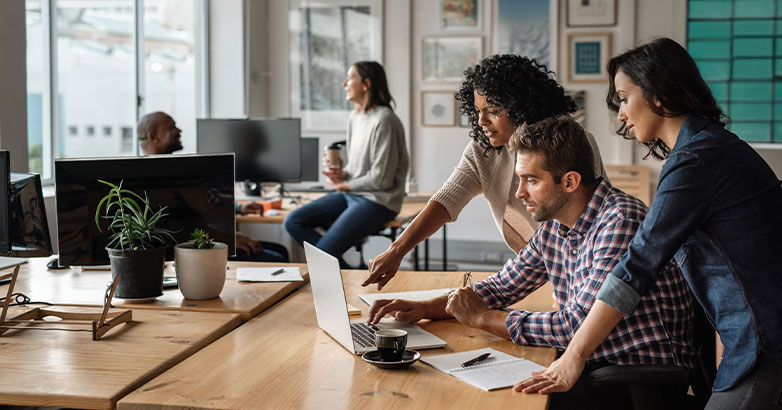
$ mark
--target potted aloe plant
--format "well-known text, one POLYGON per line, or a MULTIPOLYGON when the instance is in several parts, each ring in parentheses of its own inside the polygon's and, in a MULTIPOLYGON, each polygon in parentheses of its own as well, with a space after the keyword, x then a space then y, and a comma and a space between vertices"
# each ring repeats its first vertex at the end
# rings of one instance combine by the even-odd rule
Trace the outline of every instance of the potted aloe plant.
POLYGON ((95 220, 98 230, 102 232, 100 220, 108 220, 108 229, 111 233, 107 247, 113 277, 120 276, 115 295, 121 299, 144 299, 162 296, 162 283, 167 241, 175 242, 171 231, 156 226, 165 215, 165 206, 153 212, 146 194, 143 198, 138 194, 122 187, 122 180, 118 185, 102 180, 97 180, 110 188, 109 192, 99 201, 95 215, 95 220))
POLYGON ((205 230, 197 229, 191 235, 191 241, 178 244, 174 248, 178 286, 183 295, 187 299, 210 299, 218 297, 222 290, 225 283, 228 247, 225 243, 214 242, 205 230))

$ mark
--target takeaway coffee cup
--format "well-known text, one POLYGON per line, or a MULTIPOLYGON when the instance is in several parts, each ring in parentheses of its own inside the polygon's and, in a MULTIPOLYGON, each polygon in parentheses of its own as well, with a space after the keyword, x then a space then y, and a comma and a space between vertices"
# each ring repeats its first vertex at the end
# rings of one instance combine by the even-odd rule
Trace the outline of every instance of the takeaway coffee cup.
POLYGON ((401 360, 406 347, 407 339, 407 333, 405 330, 397 329, 380 329, 375 334, 375 339, 376 345, 381 357, 382 361, 389 362, 397 362, 401 360))
POLYGON ((339 146, 336 147, 330 146, 325 150, 328 167, 332 169, 338 169, 341 167, 340 160, 340 152, 341 150, 339 146))

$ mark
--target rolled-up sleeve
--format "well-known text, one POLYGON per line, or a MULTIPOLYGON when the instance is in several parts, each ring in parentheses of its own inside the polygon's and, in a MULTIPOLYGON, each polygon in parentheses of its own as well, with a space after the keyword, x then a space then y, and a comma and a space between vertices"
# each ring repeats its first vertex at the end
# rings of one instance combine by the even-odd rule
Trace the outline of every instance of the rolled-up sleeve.
POLYGON ((445 207, 450 217, 450 222, 456 221, 459 214, 471 199, 483 192, 474 158, 475 153, 472 143, 469 143, 465 149, 459 163, 448 179, 436 194, 432 196, 430 200, 438 202, 445 207))

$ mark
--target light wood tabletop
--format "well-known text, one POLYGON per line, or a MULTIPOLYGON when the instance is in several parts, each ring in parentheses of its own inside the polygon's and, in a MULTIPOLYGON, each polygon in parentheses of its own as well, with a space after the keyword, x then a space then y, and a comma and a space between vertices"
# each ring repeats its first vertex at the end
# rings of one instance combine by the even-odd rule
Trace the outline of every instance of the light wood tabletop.
MULTIPOLYGON (((318 327, 314 311, 311 286, 307 285, 295 294, 140 388, 120 401, 118 409, 279 409, 459 409, 490 408, 545 409, 549 400, 547 395, 515 393, 510 389, 485 392, 420 362, 401 370, 387 370, 376 368, 346 350, 318 327)), ((424 355, 436 355, 489 347, 545 365, 554 360, 555 350, 550 348, 519 346, 483 331, 467 327, 454 320, 420 322, 424 328, 449 342, 446 348, 420 351, 424 355)), ((386 288, 388 292, 461 286, 463 272, 399 272, 386 288)), ((347 302, 360 308, 365 316, 368 308, 357 296, 372 290, 358 286, 366 276, 366 271, 343 271, 347 302)), ((530 308, 551 309, 551 287, 547 286, 538 291, 525 305, 530 308)), ((474 274, 477 280, 489 274, 474 274)))
MULTIPOLYGON (((117 326, 97 341, 92 341, 90 333, 59 330, 11 330, 0 337, 0 372, 0 404, 19 406, 50 406, 85 409, 113 409, 119 399, 228 332, 240 324, 240 317, 235 314, 170 311, 133 310, 133 322, 117 326)), ((61 311, 100 312, 97 308, 59 307, 50 308, 61 311)), ((15 307, 9 313, 14 316, 26 309, 15 307)), ((60 327, 74 327, 63 323, 60 327)))
MULTIPOLYGON (((218 299, 196 300, 185 299, 178 288, 164 289, 164 295, 145 303, 133 303, 115 297, 112 304, 116 307, 139 309, 174 309, 188 311, 231 313, 240 313, 242 320, 249 320, 301 286, 305 282, 236 282, 236 269, 241 267, 284 266, 298 266, 306 283, 308 276, 306 264, 255 263, 247 262, 229 262, 225 285, 218 299)), ((111 274, 110 270, 98 271, 84 270, 78 267, 60 270, 46 270, 46 258, 30 258, 28 263, 21 266, 14 292, 24 293, 33 301, 46 302, 60 305, 93 306, 102 305, 105 289, 111 281, 111 274)), ((176 276, 174 267, 168 262, 164 276, 176 276)), ((2 285, 0 289, 0 293, 5 294, 8 285, 2 285)))

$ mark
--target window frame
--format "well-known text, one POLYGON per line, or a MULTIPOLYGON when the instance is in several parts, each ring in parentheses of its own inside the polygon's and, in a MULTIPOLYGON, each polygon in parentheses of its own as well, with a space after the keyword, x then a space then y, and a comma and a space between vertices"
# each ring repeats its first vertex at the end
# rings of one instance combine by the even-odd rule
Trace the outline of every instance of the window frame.
MULTIPOLYGON (((58 90, 57 45, 56 14, 58 0, 40 0, 41 8, 42 49, 44 85, 42 92, 42 163, 41 176, 43 185, 54 185, 54 153, 59 151, 59 142, 70 135, 67 127, 62 130, 63 135, 59 135, 57 124, 59 120, 59 104, 53 96, 53 90, 58 90)), ((209 33, 208 18, 208 0, 194 0, 194 8, 198 14, 196 29, 196 61, 195 65, 196 75, 195 93, 196 101, 196 117, 209 117, 208 56, 209 33)), ((135 117, 137 121, 145 112, 144 65, 145 61, 144 50, 144 0, 131 0, 134 11, 134 29, 132 43, 134 48, 133 77, 135 96, 135 117)), ((140 156, 138 143, 134 143, 132 156, 140 156)), ((95 124, 95 136, 103 136, 99 131, 103 127, 95 124)), ((122 139, 122 129, 117 135, 122 139)))

